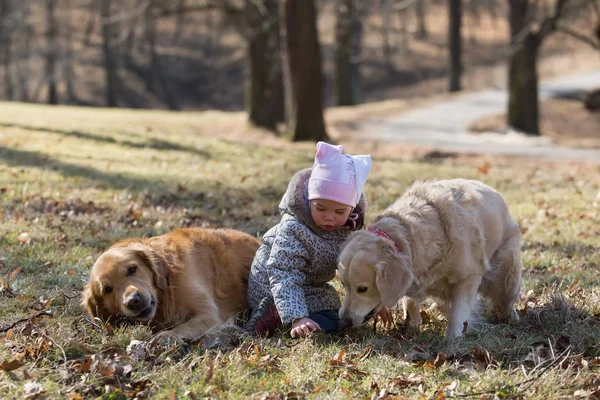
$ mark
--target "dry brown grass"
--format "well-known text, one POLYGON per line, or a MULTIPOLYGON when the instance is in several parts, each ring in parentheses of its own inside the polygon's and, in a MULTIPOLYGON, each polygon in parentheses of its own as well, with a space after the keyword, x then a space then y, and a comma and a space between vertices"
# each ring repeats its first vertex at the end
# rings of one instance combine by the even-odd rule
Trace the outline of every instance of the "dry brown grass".
POLYGON ((139 353, 126 350, 132 339, 147 340, 151 332, 144 326, 126 326, 111 330, 87 323, 77 299, 95 258, 110 244, 125 237, 156 235, 179 226, 228 226, 259 235, 278 221, 277 205, 293 172, 313 163, 314 143, 291 144, 246 128, 244 115, 214 112, 178 113, 41 106, 6 103, 0 104, 0 248, 8 250, 0 254, 0 392, 4 398, 233 398, 447 398, 451 397, 548 399, 587 396, 600 391, 597 376, 600 365, 600 292, 596 286, 600 257, 600 166, 472 156, 421 158, 414 153, 401 160, 388 146, 341 141, 349 152, 371 152, 375 163, 365 189, 370 205, 368 220, 381 211, 417 179, 461 177, 479 179, 501 191, 524 234, 522 256, 525 267, 524 292, 518 303, 521 323, 491 326, 482 334, 465 337, 460 343, 446 344, 442 340, 445 323, 437 311, 425 311, 421 330, 408 329, 397 312, 391 330, 373 332, 371 328, 293 340, 285 331, 268 340, 214 336, 201 343, 182 347, 148 348, 139 353), (223 136, 234 131, 239 140, 223 136))

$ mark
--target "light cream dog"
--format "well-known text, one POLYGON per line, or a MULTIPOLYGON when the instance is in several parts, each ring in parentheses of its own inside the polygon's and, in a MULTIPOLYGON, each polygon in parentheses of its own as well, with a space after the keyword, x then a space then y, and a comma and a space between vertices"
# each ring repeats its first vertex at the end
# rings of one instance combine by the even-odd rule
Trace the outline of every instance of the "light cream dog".
POLYGON ((412 325, 420 325, 420 304, 427 297, 432 297, 447 317, 446 339, 460 337, 466 327, 478 320, 475 309, 478 292, 489 300, 492 310, 500 321, 507 321, 511 316, 518 319, 513 305, 520 294, 522 265, 520 255, 521 235, 519 226, 510 215, 506 202, 498 192, 478 181, 457 179, 449 180, 418 182, 385 211, 376 217, 368 230, 357 231, 349 236, 341 253, 338 273, 346 290, 346 294, 340 314, 343 324, 356 326, 361 325, 384 306, 393 308, 403 296, 408 296, 403 301, 412 325))

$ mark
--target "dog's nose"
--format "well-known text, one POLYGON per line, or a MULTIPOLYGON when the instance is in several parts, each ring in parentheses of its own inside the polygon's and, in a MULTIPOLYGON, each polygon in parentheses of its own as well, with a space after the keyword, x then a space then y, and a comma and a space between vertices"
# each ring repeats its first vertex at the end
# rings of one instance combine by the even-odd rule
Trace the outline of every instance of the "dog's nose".
POLYGON ((135 292, 127 297, 124 303, 127 308, 133 311, 134 311, 138 310, 142 301, 142 299, 138 292, 135 292))
POLYGON ((352 325, 352 319, 350 318, 345 318, 341 319, 341 327, 344 328, 348 327, 352 325))

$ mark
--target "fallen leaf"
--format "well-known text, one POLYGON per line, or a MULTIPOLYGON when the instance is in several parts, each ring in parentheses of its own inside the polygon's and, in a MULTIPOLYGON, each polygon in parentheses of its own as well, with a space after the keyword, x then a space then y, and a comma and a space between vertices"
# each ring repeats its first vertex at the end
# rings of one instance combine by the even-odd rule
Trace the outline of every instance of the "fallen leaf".
POLYGON ((75 370, 82 373, 86 373, 90 372, 91 368, 92 365, 94 361, 94 357, 92 356, 87 356, 79 363, 74 364, 74 366, 75 370))
POLYGON ((343 350, 339 350, 334 357, 335 358, 330 359, 328 363, 329 363, 330 366, 340 366, 344 365, 343 359, 344 353, 344 351, 343 350))
POLYGON ((426 350, 419 346, 415 345, 406 353, 405 357, 408 361, 412 361, 427 360, 431 358, 431 356, 426 350))
POLYGON ((204 378, 204 382, 205 384, 209 382, 212 378, 214 373, 214 359, 211 357, 207 359, 207 361, 208 367, 204 378))
POLYGON ((131 340, 130 344, 126 347, 126 353, 131 356, 134 360, 139 361, 143 360, 147 357, 147 352, 145 344, 143 341, 135 340, 131 340))
POLYGON ((589 399, 600 399, 600 389, 599 389, 592 391, 589 395, 589 399))
POLYGON ((406 388, 412 386, 417 386, 422 383, 422 379, 415 374, 410 374, 407 378, 401 375, 395 378, 388 379, 391 385, 394 390, 406 388))
POLYGON ((16 276, 22 271, 22 267, 20 266, 18 267, 12 271, 10 273, 8 276, 8 281, 14 280, 16 276))
POLYGON ((487 350, 482 348, 476 348, 472 350, 472 353, 475 359, 477 367, 477 370, 481 372, 485 371, 487 367, 491 364, 492 360, 491 356, 487 350))
POLYGON ((27 382, 24 386, 25 393, 25 397, 28 398, 34 398, 44 393, 45 391, 41 384, 37 382, 27 382))
POLYGON ((18 239, 19 243, 20 243, 23 245, 29 244, 31 241, 31 239, 28 232, 23 232, 19 234, 18 239))
POLYGON ((438 368, 444 364, 447 358, 447 356, 443 353, 438 353, 438 354, 435 359, 433 364, 435 368, 438 368))
POLYGON ((491 163, 489 161, 485 161, 483 164, 477 167, 477 171, 482 175, 487 175, 491 167, 491 163))
POLYGON ((579 280, 576 279, 568 286, 567 291, 571 291, 573 288, 579 284, 579 280))
POLYGON ((197 397, 195 393, 189 390, 184 393, 184 396, 190 399, 195 400, 197 397))
POLYGON ((7 372, 15 370, 19 368, 25 364, 21 361, 16 359, 14 359, 10 361, 3 361, 0 365, 0 370, 6 371, 7 372))
POLYGON ((373 351, 373 346, 371 345, 367 345, 367 346, 363 352, 360 357, 360 360, 363 361, 368 358, 369 358, 373 351))

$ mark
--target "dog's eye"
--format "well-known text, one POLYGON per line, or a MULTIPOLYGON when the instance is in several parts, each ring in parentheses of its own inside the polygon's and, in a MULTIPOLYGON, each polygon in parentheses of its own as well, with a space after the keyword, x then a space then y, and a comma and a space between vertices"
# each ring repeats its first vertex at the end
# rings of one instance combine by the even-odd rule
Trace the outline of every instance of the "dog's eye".
POLYGON ((137 269, 137 267, 136 266, 132 266, 128 268, 127 275, 130 276, 134 274, 135 274, 135 273, 137 269))
POLYGON ((368 289, 368 288, 363 286, 359 286, 358 288, 357 286, 357 293, 362 294, 360 293, 365 293, 368 289))
POLYGON ((137 266, 133 265, 135 266, 130 266, 127 271, 127 276, 131 276, 134 275, 137 269, 137 266))
POLYGON ((104 286, 103 288, 103 292, 104 294, 108 294, 112 293, 113 289, 111 286, 104 286))

